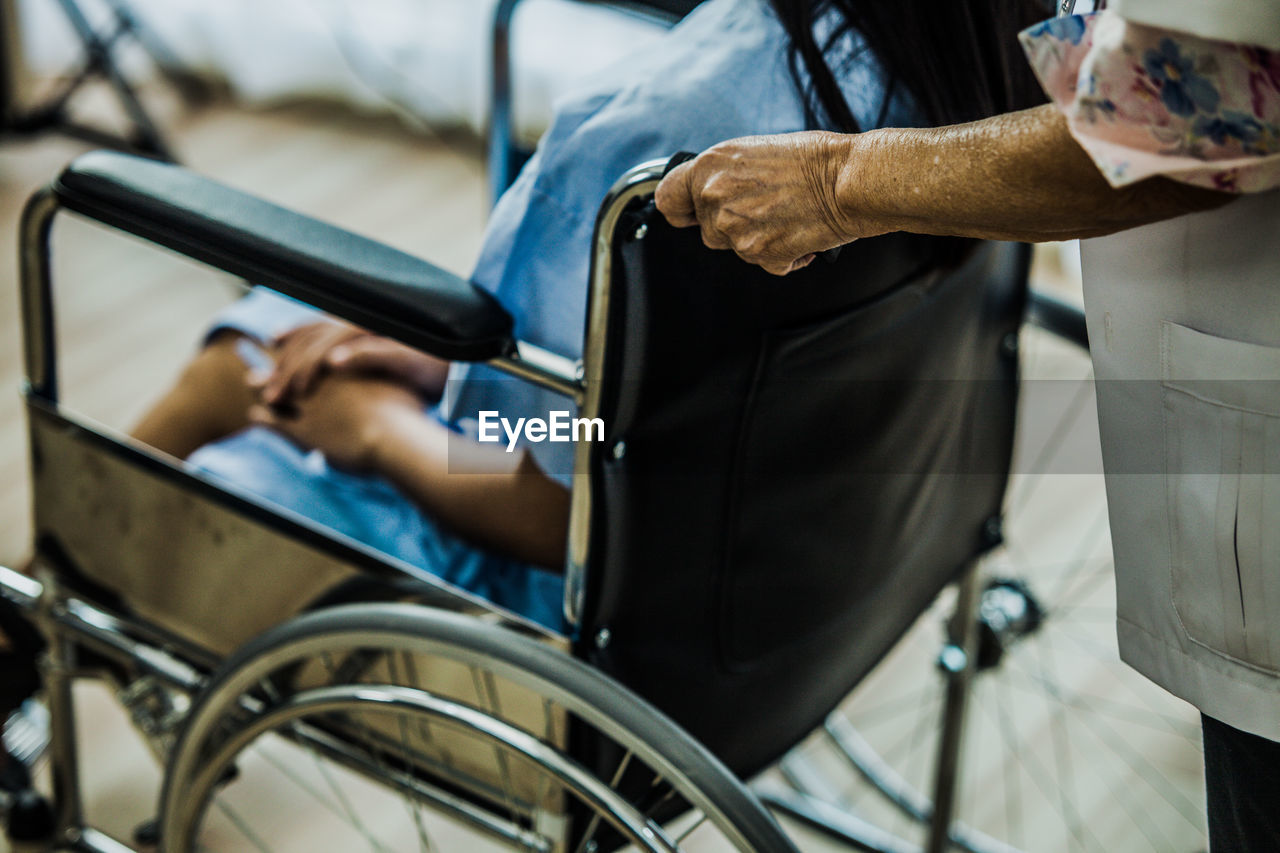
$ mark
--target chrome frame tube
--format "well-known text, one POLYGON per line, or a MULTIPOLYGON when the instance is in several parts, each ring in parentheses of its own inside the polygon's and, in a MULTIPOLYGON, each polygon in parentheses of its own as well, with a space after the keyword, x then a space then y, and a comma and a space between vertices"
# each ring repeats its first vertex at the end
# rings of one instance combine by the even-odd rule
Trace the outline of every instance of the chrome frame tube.
POLYGON ((955 608, 948 625, 948 644, 943 653, 950 653, 954 664, 944 667, 946 681, 942 724, 936 761, 932 812, 930 816, 929 833, 925 848, 926 853, 944 853, 951 845, 951 828, 958 788, 958 771, 969 690, 976 668, 976 651, 978 635, 977 612, 980 595, 980 561, 974 560, 965 569, 958 584, 955 608))
POLYGON ((523 341, 516 341, 514 350, 509 354, 489 360, 487 364, 506 373, 553 391, 569 398, 580 405, 583 397, 583 386, 580 380, 578 364, 571 359, 523 341))
POLYGON ((0 597, 20 609, 29 612, 34 612, 38 606, 44 587, 39 581, 0 564, 0 597))
MULTIPOLYGON (((635 167, 617 182, 605 199, 595 226, 591 264, 589 305, 582 366, 582 396, 579 406, 579 416, 590 419, 599 417, 602 401, 604 370, 608 342, 607 337, 613 271, 612 256, 615 233, 622 212, 636 199, 653 192, 662 176, 666 161, 658 160, 635 167)), ((575 448, 574 468, 565 572, 564 615, 571 626, 580 627, 585 602, 586 570, 589 557, 592 498, 590 474, 591 446, 590 442, 579 442, 575 448)))
POLYGON ((919 847, 895 836, 846 809, 838 807, 803 790, 788 777, 789 787, 782 785, 755 786, 754 791, 764 804, 804 824, 829 838, 857 850, 875 853, 920 853, 919 847))
POLYGON ((31 613, 47 638, 48 646, 39 663, 50 716, 50 741, 49 750, 55 822, 55 840, 76 849, 123 851, 132 849, 85 825, 79 769, 75 706, 72 682, 79 672, 78 647, 81 642, 122 665, 149 673, 192 695, 202 686, 203 678, 196 670, 160 649, 129 637, 129 623, 84 602, 63 598, 52 572, 45 568, 39 581, 0 565, 0 597, 31 613))
POLYGON ((20 225, 20 280, 21 306, 24 332, 25 382, 32 393, 51 401, 57 400, 57 375, 54 312, 50 266, 50 238, 53 220, 61 206, 52 188, 45 188, 35 194, 24 207, 20 225))
POLYGON ((55 823, 55 838, 72 843, 84 829, 84 820, 79 771, 74 701, 72 685, 76 664, 76 652, 74 642, 68 634, 58 629, 54 615, 58 604, 56 583, 47 571, 41 579, 43 589, 36 616, 47 637, 48 646, 40 661, 41 675, 50 714, 50 742, 49 749, 55 823))
POLYGON ((70 840, 73 849, 85 853, 137 853, 136 850, 93 828, 86 827, 75 833, 74 838, 70 840))
POLYGON ((500 0, 494 12, 491 48, 491 64, 490 111, 488 131, 488 170, 490 185, 490 204, 495 204, 512 179, 510 153, 515 131, 512 97, 511 23, 519 0, 500 0))
MULTIPOLYGON (((490 109, 487 131, 487 173, 489 177, 490 204, 494 205, 514 180, 512 152, 518 150, 513 78, 514 74, 512 22, 520 0, 499 0, 492 19, 492 37, 490 43, 490 109)), ((629 5, 624 2, 615 5, 615 9, 646 21, 670 26, 677 22, 678 17, 657 9, 645 9, 643 4, 629 5)))
POLYGON ((50 617, 59 627, 69 630, 79 642, 110 659, 142 674, 155 677, 169 686, 191 695, 197 693, 204 683, 205 676, 191 665, 155 646, 134 639, 130 634, 140 631, 127 622, 80 600, 68 599, 54 605, 50 617))

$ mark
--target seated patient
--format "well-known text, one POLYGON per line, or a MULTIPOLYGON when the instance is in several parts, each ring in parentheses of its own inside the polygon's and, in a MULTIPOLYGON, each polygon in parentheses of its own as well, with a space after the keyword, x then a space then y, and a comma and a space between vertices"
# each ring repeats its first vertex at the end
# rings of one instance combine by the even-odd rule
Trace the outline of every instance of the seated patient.
MULTIPOLYGON (((169 393, 137 427, 136 437, 206 470, 553 628, 561 628, 562 580, 573 450, 570 444, 541 442, 506 453, 504 445, 475 442, 477 412, 494 409, 506 418, 536 417, 569 407, 567 400, 479 365, 447 364, 330 319, 261 287, 216 317, 205 347, 169 393), (241 356, 245 336, 265 346, 276 360, 275 370, 256 386, 241 356)), ((797 0, 709 0, 642 56, 633 56, 562 102, 537 152, 495 209, 472 277, 513 313, 518 337, 573 359, 581 354, 593 221, 607 189, 632 165, 683 150, 698 151, 728 137, 820 127, 843 130, 912 125, 949 118, 912 105, 923 100, 912 86, 921 76, 906 74, 904 85, 888 86, 877 57, 882 46, 902 39, 874 3, 797 0), (869 24, 881 27, 879 42, 859 35, 869 24)))
MULTIPOLYGON (((206 345, 166 397, 137 425, 136 437, 197 466, 552 627, 561 627, 562 568, 573 445, 543 442, 505 453, 505 446, 447 439, 451 432, 474 437, 478 410, 494 410, 511 419, 567 409, 570 401, 480 366, 444 363, 335 321, 261 287, 216 317, 206 345), (242 335, 266 345, 278 362, 261 391, 263 402, 290 404, 292 418, 257 403, 240 352, 242 335)), ((512 312, 519 338, 572 358, 581 354, 593 222, 606 190, 632 165, 683 150, 699 151, 727 137, 834 125, 829 105, 801 96, 811 76, 792 56, 800 41, 826 43, 826 62, 842 83, 824 91, 830 101, 843 97, 858 126, 919 124, 905 95, 888 99, 879 68, 837 10, 821 15, 815 28, 805 0, 709 0, 642 56, 634 56, 559 105, 536 154, 494 210, 472 278, 512 312)))

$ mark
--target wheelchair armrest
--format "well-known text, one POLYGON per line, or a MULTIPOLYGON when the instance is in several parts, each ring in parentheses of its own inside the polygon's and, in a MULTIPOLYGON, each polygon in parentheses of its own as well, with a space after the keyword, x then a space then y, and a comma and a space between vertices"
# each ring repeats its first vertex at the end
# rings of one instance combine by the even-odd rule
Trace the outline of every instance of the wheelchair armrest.
POLYGON ((176 166, 104 150, 83 155, 68 166, 55 183, 54 191, 65 208, 151 241, 189 257, 272 288, 372 330, 447 359, 470 361, 486 360, 509 352, 513 345, 511 316, 491 295, 463 279, 395 249, 269 203, 176 166))

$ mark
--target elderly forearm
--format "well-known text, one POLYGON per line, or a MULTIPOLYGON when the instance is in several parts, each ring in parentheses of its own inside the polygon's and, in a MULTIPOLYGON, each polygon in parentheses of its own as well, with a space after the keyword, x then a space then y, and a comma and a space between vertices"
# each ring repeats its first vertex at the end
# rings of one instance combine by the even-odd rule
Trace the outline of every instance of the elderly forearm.
POLYGON ((1121 189, 1112 188, 1068 132, 1065 120, 1051 104, 968 124, 929 129, 883 129, 832 140, 846 150, 832 152, 840 161, 834 201, 843 217, 877 220, 888 230, 1014 240, 1041 241, 1097 236, 1227 203, 1233 196, 1156 177, 1121 189))

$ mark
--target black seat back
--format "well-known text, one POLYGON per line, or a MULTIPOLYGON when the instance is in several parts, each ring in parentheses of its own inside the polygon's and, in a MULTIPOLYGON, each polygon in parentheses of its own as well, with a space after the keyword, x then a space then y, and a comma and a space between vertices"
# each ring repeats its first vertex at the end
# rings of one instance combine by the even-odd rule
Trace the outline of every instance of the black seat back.
POLYGON ((696 229, 672 230, 647 202, 624 216, 616 249, 604 417, 609 440, 593 451, 593 533, 579 654, 656 703, 742 775, 766 765, 809 732, 891 647, 947 582, 991 543, 983 527, 999 513, 1010 457, 1016 396, 1015 336, 1022 316, 1028 251, 1017 244, 977 244, 900 234, 855 242, 832 265, 820 261, 783 279, 702 246, 696 229), (964 259, 946 272, 928 271, 943 256, 964 259))

